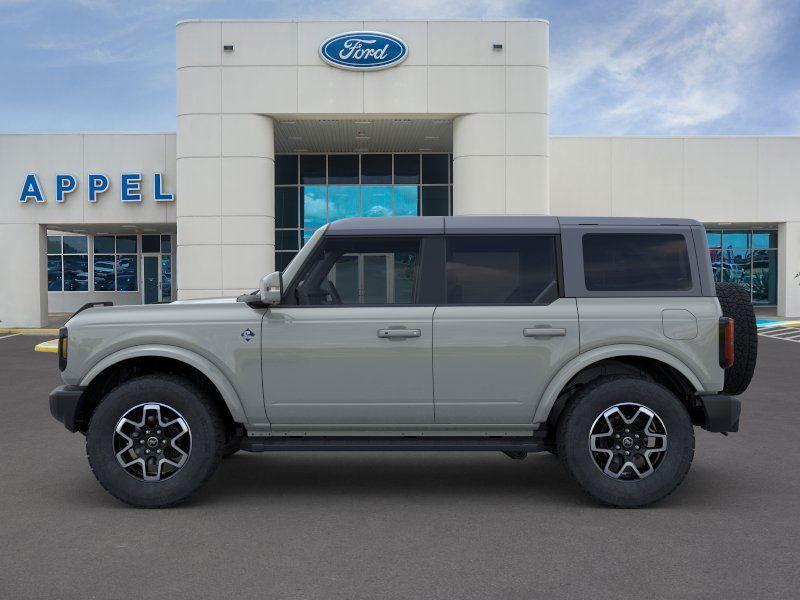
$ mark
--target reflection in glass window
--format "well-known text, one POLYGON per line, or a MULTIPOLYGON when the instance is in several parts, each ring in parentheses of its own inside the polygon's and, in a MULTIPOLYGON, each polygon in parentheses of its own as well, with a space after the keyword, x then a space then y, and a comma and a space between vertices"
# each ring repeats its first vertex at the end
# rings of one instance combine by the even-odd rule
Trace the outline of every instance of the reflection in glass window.
POLYGON ((722 235, 722 248, 750 248, 750 235, 749 231, 731 231, 725 230, 722 235))
POLYGON ((359 215, 360 191, 359 186, 330 186, 328 189, 328 221, 330 222, 349 217, 355 217, 359 215))
POLYGON ((116 270, 117 291, 137 291, 138 287, 137 282, 137 255, 122 255, 117 257, 116 270))
MULTIPOLYGON (((316 229, 327 223, 344 218, 363 216, 413 216, 421 214, 431 216, 445 216, 450 214, 452 182, 451 155, 407 153, 399 154, 280 155, 276 156, 275 225, 277 231, 290 230, 296 233, 302 247, 316 229), (441 181, 420 186, 423 157, 427 170, 425 181, 441 181)), ((294 245, 276 243, 276 264, 285 264, 290 258, 277 256, 280 252, 295 253, 294 245)), ((290 237, 283 237, 284 243, 290 237)))
POLYGON ((66 235, 62 237, 63 243, 63 254, 86 254, 88 247, 87 236, 72 236, 66 235))
POLYGON ((48 256, 48 291, 62 291, 62 285, 63 281, 62 276, 62 258, 59 254, 58 256, 48 256))
POLYGON ((161 237, 161 252, 164 253, 170 254, 172 250, 171 235, 167 234, 163 234, 161 237))
POLYGON ((766 250, 758 249, 753 252, 752 284, 751 284, 753 304, 773 305, 777 304, 777 285, 778 263, 777 250, 766 250))
POLYGON ((115 238, 112 234, 112 236, 94 236, 94 251, 96 254, 99 253, 111 254, 115 253, 115 238))
POLYGON ((55 235, 47 235, 47 254, 62 254, 61 240, 61 236, 55 235))
POLYGON ((88 257, 85 255, 63 255, 63 273, 64 291, 88 291, 88 257))
POLYGON ((94 254, 94 287, 95 291, 115 291, 115 259, 114 255, 108 255, 94 254))
POLYGON ((326 223, 326 186, 305 186, 303 189, 303 227, 317 229, 326 223))
POLYGON ((276 250, 299 250, 299 245, 297 230, 276 230, 275 235, 276 250))
POLYGON ((370 217, 384 217, 392 215, 392 186, 362 186, 362 211, 361 216, 370 217))
POLYGON ((164 254, 161 259, 162 277, 162 281, 161 300, 167 302, 171 300, 171 281, 172 283, 171 268, 172 264, 171 255, 164 254))
POLYGON ((418 198, 419 187, 414 185, 399 185, 394 187, 394 216, 415 216, 419 215, 418 198))
POLYGON ((116 237, 116 254, 131 253, 137 253, 137 237, 134 235, 121 235, 116 237))
POLYGON ((775 305, 777 301, 777 229, 763 230, 714 230, 708 231, 710 254, 715 281, 735 282, 751 292, 752 303, 760 305, 775 305), (711 241, 716 241, 716 249, 711 241))
POLYGON ((331 240, 327 241, 305 268, 305 274, 301 275, 302 283, 297 290, 299 302, 306 305, 376 304, 413 304, 419 241, 415 239, 353 240, 331 240), (317 269, 318 265, 331 265, 329 269, 317 269))

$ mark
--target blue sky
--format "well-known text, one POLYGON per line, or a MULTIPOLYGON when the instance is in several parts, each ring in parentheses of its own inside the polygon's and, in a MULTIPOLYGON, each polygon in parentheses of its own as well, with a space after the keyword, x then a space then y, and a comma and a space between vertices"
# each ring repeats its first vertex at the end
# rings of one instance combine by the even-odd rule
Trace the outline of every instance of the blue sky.
POLYGON ((321 0, 255 1, 161 0, 157 1, 73 0, 47 1, 0 0, 0 131, 171 131, 175 129, 174 25, 178 20, 192 18, 419 18, 539 17, 551 21, 551 134, 556 135, 621 135, 800 134, 800 4, 797 0, 607 1, 447 0, 373 0, 362 2, 321 0))

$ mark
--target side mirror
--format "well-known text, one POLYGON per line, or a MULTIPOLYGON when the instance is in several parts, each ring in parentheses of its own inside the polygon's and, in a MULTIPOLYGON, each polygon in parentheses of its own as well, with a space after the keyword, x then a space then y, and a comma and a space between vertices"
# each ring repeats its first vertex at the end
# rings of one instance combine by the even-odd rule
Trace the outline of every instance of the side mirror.
POLYGON ((261 302, 265 305, 275 305, 280 304, 283 292, 282 277, 282 273, 278 271, 268 274, 261 279, 259 290, 261 302))

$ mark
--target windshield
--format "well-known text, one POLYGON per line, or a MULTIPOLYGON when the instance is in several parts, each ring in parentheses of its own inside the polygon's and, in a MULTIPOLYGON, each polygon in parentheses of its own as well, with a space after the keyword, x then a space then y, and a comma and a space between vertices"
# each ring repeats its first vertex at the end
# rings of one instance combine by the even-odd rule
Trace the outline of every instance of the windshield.
POLYGON ((326 225, 317 230, 299 252, 290 262, 283 271, 283 285, 288 286, 296 275, 308 256, 312 253, 328 226, 326 225))

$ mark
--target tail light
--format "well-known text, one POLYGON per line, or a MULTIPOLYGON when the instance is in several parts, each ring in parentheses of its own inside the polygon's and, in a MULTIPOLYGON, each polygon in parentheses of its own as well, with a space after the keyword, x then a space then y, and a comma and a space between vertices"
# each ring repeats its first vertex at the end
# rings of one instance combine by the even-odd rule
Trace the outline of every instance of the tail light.
POLYGON ((68 332, 66 326, 59 329, 58 348, 59 370, 64 371, 67 365, 68 343, 68 332))
POLYGON ((731 367, 734 363, 734 319, 727 317, 721 317, 719 320, 719 363, 722 368, 726 369, 731 367))

